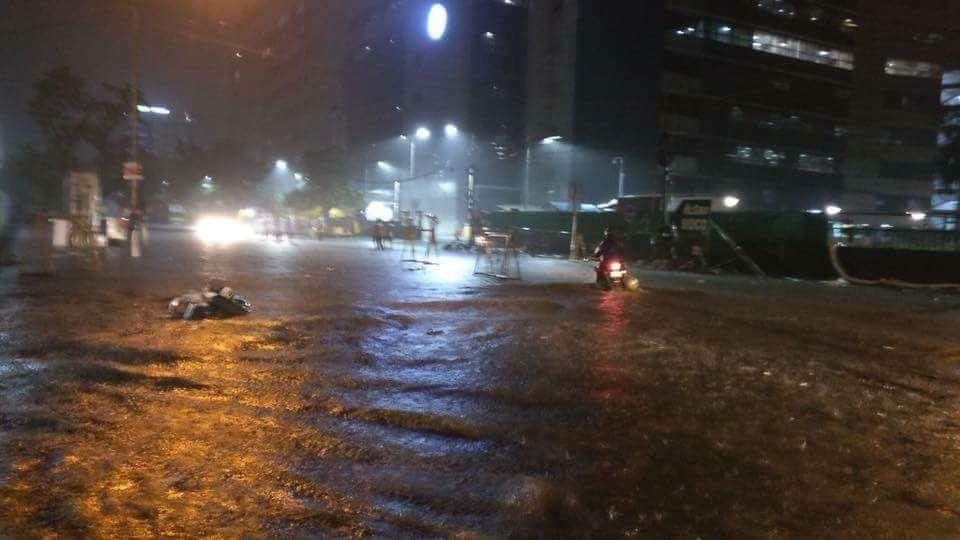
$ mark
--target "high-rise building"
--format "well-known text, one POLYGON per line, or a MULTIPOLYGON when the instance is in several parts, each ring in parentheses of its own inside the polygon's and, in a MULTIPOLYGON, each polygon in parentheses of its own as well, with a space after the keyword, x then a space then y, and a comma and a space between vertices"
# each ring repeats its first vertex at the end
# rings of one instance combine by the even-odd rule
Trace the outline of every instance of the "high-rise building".
POLYGON ((527 8, 524 0, 392 0, 359 2, 350 27, 351 44, 344 59, 346 124, 353 165, 371 189, 392 192, 393 180, 401 179, 401 208, 440 214, 443 225, 450 228, 463 218, 468 202, 489 209, 501 203, 517 203, 520 196, 516 180, 521 168, 526 90, 527 8), (467 193, 467 168, 475 170, 474 196, 467 193))
POLYGON ((613 157, 625 157, 628 191, 686 196, 736 197, 744 208, 819 209, 831 204, 857 210, 895 212, 928 207, 933 189, 933 161, 938 129, 950 96, 941 99, 942 67, 959 52, 957 34, 944 25, 957 24, 957 2, 923 1, 911 4, 910 17, 903 17, 902 6, 879 2, 775 0, 667 0, 660 2, 545 0, 532 5, 531 52, 528 130, 535 139, 549 126, 566 138, 571 165, 561 174, 551 173, 540 179, 540 189, 557 192, 567 179, 583 183, 588 196, 598 200, 616 193, 616 175, 609 163, 613 157), (546 77, 575 86, 562 90, 538 82, 546 77), (665 180, 659 175, 658 156, 670 161, 665 180))
POLYGON ((241 33, 249 46, 237 49, 230 76, 233 81, 236 129, 265 159, 305 160, 312 153, 329 160, 339 152, 354 177, 384 202, 392 203, 393 180, 403 179, 402 208, 442 214, 443 226, 449 228, 462 219, 469 201, 488 208, 503 202, 518 202, 520 195, 516 180, 522 164, 526 86, 527 9, 525 0, 377 0, 327 1, 281 0, 269 2, 252 2, 241 33), (475 172, 474 197, 466 196, 467 170, 471 165, 475 172))
POLYGON ((241 138, 264 160, 285 159, 293 163, 303 159, 307 152, 343 148, 345 141, 343 109, 342 59, 347 43, 347 24, 354 9, 352 2, 293 0, 248 0, 246 14, 242 17, 236 34, 239 38, 230 69, 232 111, 230 124, 234 136, 241 138))

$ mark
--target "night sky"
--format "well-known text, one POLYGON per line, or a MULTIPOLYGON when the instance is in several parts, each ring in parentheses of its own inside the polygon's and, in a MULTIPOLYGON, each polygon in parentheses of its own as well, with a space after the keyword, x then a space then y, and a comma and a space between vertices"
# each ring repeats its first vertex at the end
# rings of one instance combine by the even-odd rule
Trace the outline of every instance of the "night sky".
MULTIPOLYGON (((125 0, 3 0, 0 4, 0 157, 5 158, 10 149, 19 143, 37 139, 38 134, 26 111, 33 83, 43 72, 60 65, 68 65, 93 83, 104 81, 123 83, 129 79, 129 2, 125 0)), ((175 112, 189 112, 197 124, 197 133, 210 135, 215 128, 219 102, 224 92, 230 57, 234 52, 229 43, 238 41, 232 26, 238 10, 227 0, 143 0, 143 70, 142 83, 145 96, 151 104, 168 106, 175 112)))

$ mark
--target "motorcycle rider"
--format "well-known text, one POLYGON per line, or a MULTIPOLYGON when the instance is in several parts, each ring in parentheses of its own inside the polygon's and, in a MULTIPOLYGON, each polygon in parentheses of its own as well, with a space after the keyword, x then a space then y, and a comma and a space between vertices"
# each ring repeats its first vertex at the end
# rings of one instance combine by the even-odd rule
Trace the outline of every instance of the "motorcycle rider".
POLYGON ((609 259, 622 259, 623 255, 623 248, 612 226, 606 226, 603 238, 601 242, 594 251, 594 258, 598 259, 599 263, 595 268, 598 283, 602 283, 606 280, 603 268, 609 259))

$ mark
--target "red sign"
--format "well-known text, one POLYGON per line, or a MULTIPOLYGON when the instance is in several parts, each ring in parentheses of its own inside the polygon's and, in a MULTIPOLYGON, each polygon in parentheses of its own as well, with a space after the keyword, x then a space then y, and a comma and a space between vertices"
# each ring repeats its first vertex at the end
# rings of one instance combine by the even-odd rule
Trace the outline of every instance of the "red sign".
POLYGON ((136 181, 143 180, 142 171, 142 165, 137 162, 123 162, 123 179, 129 181, 136 181))

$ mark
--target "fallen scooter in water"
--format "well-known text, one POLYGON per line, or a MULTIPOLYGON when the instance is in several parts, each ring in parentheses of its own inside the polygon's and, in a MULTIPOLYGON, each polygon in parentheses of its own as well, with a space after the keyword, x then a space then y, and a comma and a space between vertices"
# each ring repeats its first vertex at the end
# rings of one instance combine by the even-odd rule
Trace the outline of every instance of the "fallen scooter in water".
POLYGON ((222 282, 214 281, 199 292, 190 292, 172 299, 167 307, 172 317, 188 320, 194 320, 206 318, 225 318, 244 315, 252 311, 252 305, 244 298, 235 294, 232 288, 225 286, 222 282))

